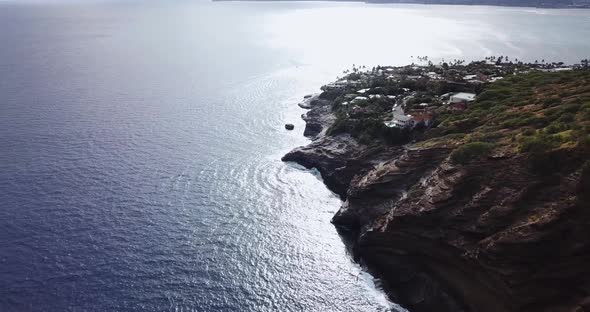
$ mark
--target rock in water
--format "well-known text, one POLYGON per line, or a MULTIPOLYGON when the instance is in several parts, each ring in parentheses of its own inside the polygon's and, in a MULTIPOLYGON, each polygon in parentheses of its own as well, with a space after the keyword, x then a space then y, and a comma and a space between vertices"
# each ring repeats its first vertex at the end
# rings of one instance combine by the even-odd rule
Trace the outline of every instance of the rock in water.
POLYGON ((312 107, 310 103, 310 101, 305 101, 303 102, 298 104, 298 106, 304 109, 311 109, 312 107))
POLYGON ((294 125, 292 124, 285 124, 285 129, 289 130, 293 130, 294 129, 294 125))

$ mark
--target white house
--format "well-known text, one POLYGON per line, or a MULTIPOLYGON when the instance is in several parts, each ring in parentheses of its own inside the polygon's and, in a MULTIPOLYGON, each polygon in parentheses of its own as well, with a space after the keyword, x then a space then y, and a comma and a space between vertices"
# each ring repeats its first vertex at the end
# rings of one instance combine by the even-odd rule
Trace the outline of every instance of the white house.
POLYGON ((442 79, 441 75, 440 75, 435 72, 429 72, 425 74, 431 79, 436 80, 442 79))
POLYGON ((321 90, 322 89, 324 91, 338 91, 346 88, 348 84, 353 84, 353 81, 343 80, 338 80, 338 81, 330 83, 326 85, 322 86, 321 90))
POLYGON ((394 118, 390 121, 386 123, 387 126, 391 128, 395 127, 398 128, 413 128, 415 125, 415 121, 411 115, 394 115, 394 118))
POLYGON ((391 128, 395 127, 398 128, 412 128, 415 126, 416 122, 413 117, 414 116, 404 114, 403 109, 399 106, 396 105, 393 110, 393 117, 391 121, 385 122, 385 125, 391 128))
POLYGON ((459 92, 461 93, 457 93, 451 96, 450 97, 449 104, 460 103, 464 102, 467 103, 472 102, 475 100, 476 94, 471 93, 459 92))

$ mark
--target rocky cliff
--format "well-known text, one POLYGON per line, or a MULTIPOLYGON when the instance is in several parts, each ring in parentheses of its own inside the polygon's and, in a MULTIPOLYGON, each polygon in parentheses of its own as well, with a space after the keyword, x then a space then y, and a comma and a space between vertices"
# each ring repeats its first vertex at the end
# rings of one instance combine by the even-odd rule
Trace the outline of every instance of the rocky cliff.
POLYGON ((313 141, 307 146, 298 148, 284 156, 283 161, 293 161, 319 170, 327 186, 342 197, 344 203, 333 219, 333 223, 357 234, 353 248, 355 259, 382 281, 385 289, 392 300, 413 311, 590 311, 590 166, 584 165, 590 157, 589 148, 580 144, 567 144, 535 154, 513 151, 499 139, 494 151, 466 162, 457 162, 450 156, 464 141, 417 139, 406 145, 385 144, 381 141, 363 143, 346 132, 328 135, 326 131, 336 119, 330 109, 331 101, 316 101, 305 117, 313 141))

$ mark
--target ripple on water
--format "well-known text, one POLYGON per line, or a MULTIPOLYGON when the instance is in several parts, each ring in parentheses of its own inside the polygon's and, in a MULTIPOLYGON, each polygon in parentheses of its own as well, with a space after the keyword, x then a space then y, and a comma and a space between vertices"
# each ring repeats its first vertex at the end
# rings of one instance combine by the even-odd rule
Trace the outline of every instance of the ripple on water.
MULTIPOLYGON (((8 146, 0 156, 0 198, 4 204, 0 212, 2 243, 0 250, 0 311, 22 310, 75 311, 374 311, 387 306, 374 299, 380 295, 369 282, 355 278, 361 270, 352 263, 329 220, 341 202, 305 169, 280 162, 281 153, 308 141, 301 134, 300 109, 295 105, 307 87, 305 69, 281 70, 254 70, 258 75, 235 73, 237 77, 216 76, 224 71, 202 75, 203 66, 191 67, 189 63, 210 58, 204 54, 161 60, 161 56, 190 47, 185 36, 172 38, 169 43, 183 43, 160 50, 163 27, 148 26, 156 32, 143 38, 144 19, 134 16, 142 10, 110 10, 107 5, 90 19, 78 17, 86 11, 47 10, 48 21, 84 22, 85 28, 58 27, 65 31, 49 53, 52 62, 26 61, 30 54, 7 60, 16 69, 36 68, 37 73, 15 72, 16 78, 0 86, 0 97, 9 101, 3 108, 9 115, 0 114, 1 141, 8 146), (121 31, 98 42, 69 41, 90 29, 110 25, 113 17, 124 26, 134 20, 133 27, 115 27, 121 31), (133 60, 107 57, 98 62, 87 62, 98 54, 126 56, 135 51, 133 60), (286 132, 283 126, 286 120, 295 123, 298 131, 286 132), (54 69, 73 69, 68 76, 57 75, 54 69), (75 52, 63 58, 63 46, 75 52), (53 77, 61 83, 48 83, 43 77, 53 77), (23 81, 31 88, 21 93, 23 81)), ((39 34, 35 41, 50 36, 55 24, 39 34)), ((170 20, 171 25, 191 12, 182 12, 170 20)), ((187 26, 208 16, 197 15, 187 26)))

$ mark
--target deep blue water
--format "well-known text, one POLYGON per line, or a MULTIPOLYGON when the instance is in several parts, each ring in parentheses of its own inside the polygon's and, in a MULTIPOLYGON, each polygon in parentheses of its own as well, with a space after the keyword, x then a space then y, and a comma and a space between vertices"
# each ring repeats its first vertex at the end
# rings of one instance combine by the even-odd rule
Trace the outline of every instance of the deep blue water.
POLYGON ((295 146, 306 144, 297 102, 351 64, 399 64, 411 61, 410 55, 429 55, 436 59, 471 58, 493 54, 507 54, 524 59, 542 58, 575 62, 590 51, 590 20, 589 11, 422 6, 383 6, 359 4, 291 3, 127 2, 16 3, 0 1, 0 311, 398 311, 374 285, 372 278, 351 261, 339 236, 329 222, 341 201, 325 189, 318 176, 297 166, 280 162, 280 156, 295 146), (381 40, 383 48, 368 50, 357 42, 381 40), (408 44, 381 39, 394 32, 408 44), (422 25, 401 31, 396 27, 409 22, 422 25), (284 122, 294 122, 296 130, 288 133, 283 127, 284 122))

